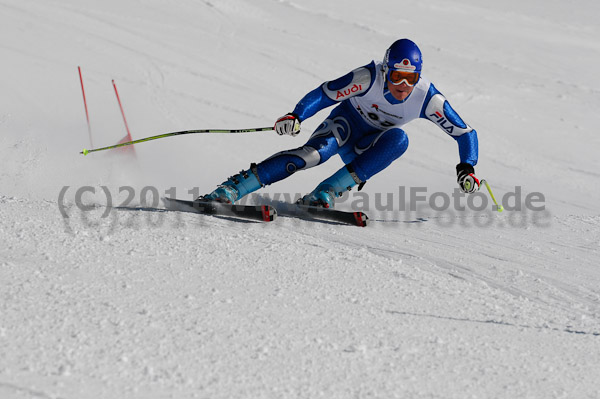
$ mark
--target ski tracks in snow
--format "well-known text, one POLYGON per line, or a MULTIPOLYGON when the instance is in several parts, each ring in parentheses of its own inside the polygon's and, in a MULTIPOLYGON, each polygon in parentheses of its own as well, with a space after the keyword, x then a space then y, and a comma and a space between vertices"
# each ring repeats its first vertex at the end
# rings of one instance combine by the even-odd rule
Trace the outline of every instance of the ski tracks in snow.
POLYGON ((223 218, 173 212, 114 211, 104 220, 102 207, 80 216, 74 206, 66 208, 70 219, 62 219, 55 202, 0 197, 1 249, 0 254, 2 328, 0 335, 4 375, 22 376, 4 381, 8 384, 32 374, 49 379, 66 379, 62 392, 75 392, 96 383, 99 392, 126 391, 150 387, 167 392, 266 392, 273 388, 347 394, 366 391, 375 384, 379 392, 399 390, 398 381, 416 381, 406 389, 421 397, 435 396, 447 388, 434 382, 426 389, 418 383, 418 375, 446 375, 450 367, 461 372, 464 388, 474 391, 485 375, 502 375, 497 385, 526 377, 569 378, 556 386, 531 382, 526 386, 510 386, 515 394, 577 383, 588 388, 594 363, 600 324, 596 283, 591 272, 597 250, 596 218, 559 218, 551 233, 532 229, 496 231, 481 229, 442 228, 431 222, 361 228, 283 218, 271 223, 246 223, 223 218), (368 377, 372 385, 347 385, 345 376, 368 377), (574 245, 569 233, 589 231, 588 241, 574 245), (464 245, 466 233, 477 237, 477 246, 464 245), (560 254, 551 251, 556 239, 564 244, 560 254), (390 378, 400 372, 402 380, 390 378), (515 361, 524 352, 529 357, 515 361))

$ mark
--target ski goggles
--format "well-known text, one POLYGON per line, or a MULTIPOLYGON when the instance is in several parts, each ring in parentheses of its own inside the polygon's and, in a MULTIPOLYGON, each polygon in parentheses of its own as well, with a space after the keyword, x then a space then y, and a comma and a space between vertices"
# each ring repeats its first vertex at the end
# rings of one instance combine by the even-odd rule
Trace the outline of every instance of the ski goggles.
POLYGON ((394 85, 400 85, 403 81, 409 86, 414 86, 418 82, 420 78, 420 74, 417 72, 410 72, 390 69, 387 75, 387 79, 394 85))

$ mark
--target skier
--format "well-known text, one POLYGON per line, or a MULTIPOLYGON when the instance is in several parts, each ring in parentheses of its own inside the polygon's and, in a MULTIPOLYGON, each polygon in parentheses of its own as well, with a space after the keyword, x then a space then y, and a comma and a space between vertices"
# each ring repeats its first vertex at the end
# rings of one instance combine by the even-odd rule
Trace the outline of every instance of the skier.
POLYGON ((277 120, 273 129, 280 135, 298 136, 301 123, 326 107, 338 104, 304 145, 296 149, 280 152, 258 164, 252 163, 249 169, 231 177, 220 185, 212 192, 198 199, 233 203, 252 192, 288 177, 296 172, 322 164, 335 154, 340 156, 345 166, 319 184, 313 191, 299 200, 300 204, 332 208, 335 199, 356 185, 360 185, 387 167, 404 153, 408 146, 408 137, 401 127, 417 118, 429 119, 458 142, 460 162, 456 167, 458 184, 464 193, 473 193, 479 189, 479 181, 474 172, 478 157, 478 146, 477 133, 459 117, 442 94, 422 74, 422 55, 417 45, 409 39, 400 39, 393 43, 386 51, 383 63, 374 61, 332 81, 327 81, 304 96, 292 111, 277 120))

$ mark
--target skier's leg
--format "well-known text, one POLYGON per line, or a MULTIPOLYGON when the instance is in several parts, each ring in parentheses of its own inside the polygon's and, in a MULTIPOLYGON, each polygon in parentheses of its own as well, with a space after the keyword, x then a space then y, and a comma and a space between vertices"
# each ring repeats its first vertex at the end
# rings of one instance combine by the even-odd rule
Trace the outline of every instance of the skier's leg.
POLYGON ((260 163, 251 165, 251 168, 231 177, 220 185, 211 193, 201 198, 208 199, 229 203, 233 203, 248 194, 257 190, 262 187, 287 178, 297 171, 307 169, 323 163, 338 152, 340 147, 347 142, 351 132, 350 126, 344 117, 339 117, 337 107, 319 127, 304 146, 291 150, 281 152, 274 155, 260 163))
POLYGON ((344 153, 343 159, 347 164, 330 177, 322 182, 310 193, 302 198, 301 202, 307 205, 333 207, 335 198, 340 196, 357 184, 364 182, 387 167, 404 153, 408 146, 408 138, 404 131, 398 128, 393 128, 374 135, 365 136, 355 144, 353 154, 344 153))
POLYGON ((286 178, 298 171, 307 169, 321 164, 325 162, 332 156, 338 153, 340 147, 344 145, 350 135, 351 129, 345 118, 337 116, 335 111, 318 127, 304 146, 293 150, 285 151, 276 154, 257 165, 258 172, 261 182, 265 185, 269 185, 286 178))
POLYGON ((401 128, 393 128, 385 131, 378 135, 368 145, 366 141, 359 140, 355 147, 354 151, 356 155, 349 165, 361 181, 366 181, 389 166, 394 161, 403 155, 407 149, 409 144, 408 136, 401 128))

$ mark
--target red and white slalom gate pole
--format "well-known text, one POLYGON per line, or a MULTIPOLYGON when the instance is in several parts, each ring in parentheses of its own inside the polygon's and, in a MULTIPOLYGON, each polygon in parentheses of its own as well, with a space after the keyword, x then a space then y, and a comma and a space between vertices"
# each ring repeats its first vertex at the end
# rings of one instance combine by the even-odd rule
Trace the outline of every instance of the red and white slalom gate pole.
POLYGON ((78 66, 78 70, 79 74, 83 97, 84 104, 87 122, 88 129, 88 133, 91 147, 93 147, 91 128, 88 109, 86 98, 83 81, 82 76, 81 68, 82 67, 78 66))
MULTIPOLYGON (((115 92, 120 109, 123 118, 127 133, 127 136, 122 139, 119 143, 120 144, 126 142, 134 141, 132 139, 132 138, 124 112, 118 91, 114 80, 113 78, 112 82, 115 92)), ((135 152, 133 145, 129 146, 123 148, 127 149, 135 152)))

